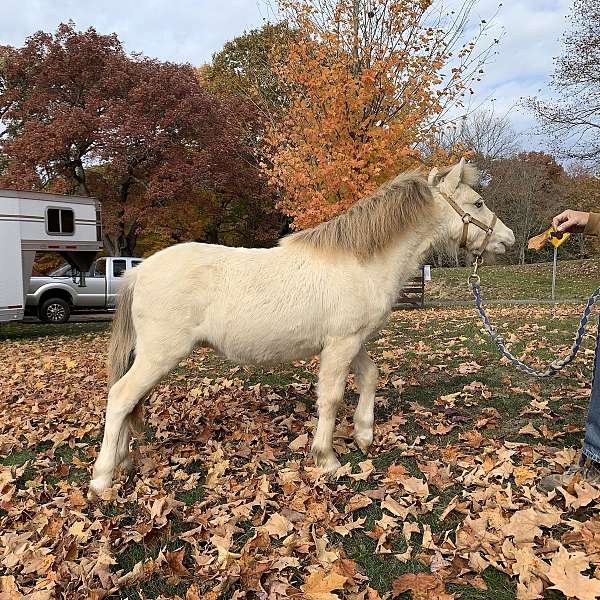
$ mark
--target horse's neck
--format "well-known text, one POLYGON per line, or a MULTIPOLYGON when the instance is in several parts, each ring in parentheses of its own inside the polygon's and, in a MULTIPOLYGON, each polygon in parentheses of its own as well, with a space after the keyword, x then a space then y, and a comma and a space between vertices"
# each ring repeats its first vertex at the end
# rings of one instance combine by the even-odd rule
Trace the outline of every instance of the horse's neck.
POLYGON ((373 275, 378 279, 377 286, 388 298, 390 305, 395 302, 399 291, 408 278, 415 274, 433 245, 437 243, 444 234, 441 224, 435 223, 428 226, 419 225, 412 230, 404 234, 373 261, 373 275))

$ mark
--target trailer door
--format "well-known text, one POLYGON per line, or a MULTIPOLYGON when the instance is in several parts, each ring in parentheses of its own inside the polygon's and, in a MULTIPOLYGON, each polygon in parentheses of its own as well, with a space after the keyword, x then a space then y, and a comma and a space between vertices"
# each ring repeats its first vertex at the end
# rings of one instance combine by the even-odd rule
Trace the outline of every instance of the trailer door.
MULTIPOLYGON (((24 314, 23 266, 21 251, 20 226, 18 220, 1 219, 0 224, 0 322, 6 321, 21 320, 24 314)), ((3 204, 3 208, 7 213, 18 212, 16 206, 10 206, 10 199, 6 199, 6 210, 3 204)))

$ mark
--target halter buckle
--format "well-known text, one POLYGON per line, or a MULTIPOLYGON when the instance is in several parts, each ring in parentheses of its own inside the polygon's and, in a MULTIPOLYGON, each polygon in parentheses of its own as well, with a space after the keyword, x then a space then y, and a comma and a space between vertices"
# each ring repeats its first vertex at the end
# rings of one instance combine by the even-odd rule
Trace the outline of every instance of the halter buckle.
POLYGON ((469 224, 471 221, 472 216, 468 213, 465 213, 462 218, 463 223, 469 224))

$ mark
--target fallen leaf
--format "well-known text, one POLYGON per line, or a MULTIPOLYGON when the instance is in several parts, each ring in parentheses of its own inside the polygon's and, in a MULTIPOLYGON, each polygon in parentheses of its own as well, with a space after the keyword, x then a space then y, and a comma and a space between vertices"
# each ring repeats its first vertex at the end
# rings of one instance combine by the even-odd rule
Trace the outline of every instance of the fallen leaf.
POLYGON ((539 438, 541 437, 541 433, 533 426, 531 422, 525 426, 521 428, 518 432, 520 435, 530 435, 534 437, 535 438, 539 438))
POLYGON ((280 538, 288 534, 293 528, 292 523, 280 513, 274 513, 265 524, 264 527, 270 536, 280 538))
POLYGON ((393 598, 403 593, 409 591, 413 600, 453 600, 456 596, 446 593, 444 584, 442 580, 438 575, 422 573, 408 573, 396 579, 393 583, 393 598))
POLYGON ((509 522, 502 529, 503 534, 508 537, 513 537, 515 544, 528 543, 532 543, 536 537, 542 534, 541 526, 547 527, 551 527, 561 522, 560 512, 551 513, 553 514, 536 511, 533 507, 513 513, 509 522))
POLYGON ((301 587, 306 597, 315 600, 338 600, 339 597, 336 594, 330 593, 334 590, 342 589, 347 579, 347 578, 334 571, 328 571, 321 569, 312 573, 301 587))
POLYGON ((589 561, 585 554, 578 552, 570 554, 565 548, 561 546, 558 552, 553 558, 549 569, 546 575, 553 584, 550 589, 556 589, 562 592, 567 598, 575 598, 578 600, 594 600, 600 596, 600 580, 591 578, 581 574, 585 570, 589 567, 589 561))
POLYGON ((306 447, 308 443, 309 438, 307 432, 297 436, 288 446, 292 451, 297 452, 301 449, 306 447))

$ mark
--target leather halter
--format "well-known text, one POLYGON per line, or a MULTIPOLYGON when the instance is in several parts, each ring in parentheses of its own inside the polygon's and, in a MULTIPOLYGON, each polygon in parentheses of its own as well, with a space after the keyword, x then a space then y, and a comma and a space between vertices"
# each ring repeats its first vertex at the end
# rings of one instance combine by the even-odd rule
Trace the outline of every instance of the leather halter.
POLYGON ((497 215, 494 213, 491 221, 489 225, 484 223, 467 212, 462 209, 452 198, 439 189, 437 190, 440 194, 460 216, 463 223, 463 228, 459 248, 466 248, 466 244, 468 235, 468 228, 471 223, 485 231, 485 237, 478 251, 473 253, 476 256, 480 257, 487 247, 497 221, 497 215))

